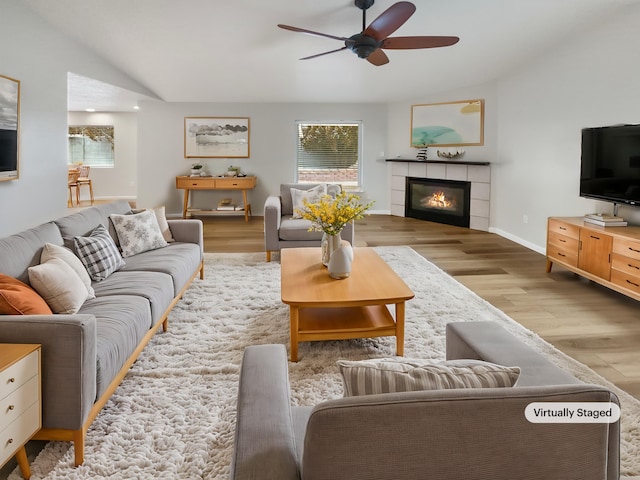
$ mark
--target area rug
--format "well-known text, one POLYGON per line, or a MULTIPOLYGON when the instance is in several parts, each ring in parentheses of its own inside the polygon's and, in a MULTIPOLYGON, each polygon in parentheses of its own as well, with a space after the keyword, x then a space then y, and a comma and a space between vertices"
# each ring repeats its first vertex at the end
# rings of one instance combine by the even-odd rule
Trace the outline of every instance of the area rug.
MULTIPOLYGON (((73 468, 73 448, 66 442, 49 442, 32 463, 32 478, 54 480, 93 479, 228 479, 235 424, 235 407, 239 369, 243 350, 247 345, 270 343, 288 344, 288 307, 280 302, 280 266, 278 261, 265 262, 264 254, 210 254, 206 256, 205 280, 196 280, 170 315, 169 331, 155 336, 93 424, 87 435, 84 466, 73 468)), ((444 359, 445 325, 452 321, 494 321, 585 382, 605 385, 619 395, 622 405, 622 474, 628 478, 640 478, 640 402, 611 384, 585 366, 565 355, 505 315, 408 247, 376 247, 378 252, 416 294, 406 305, 405 357, 444 359)), ((342 387, 335 361, 339 359, 361 359, 394 356, 396 339, 389 337, 372 339, 306 343, 300 343, 298 363, 289 363, 293 404, 313 405, 323 400, 342 396, 342 387)), ((20 478, 17 469, 8 477, 12 480, 20 478)))

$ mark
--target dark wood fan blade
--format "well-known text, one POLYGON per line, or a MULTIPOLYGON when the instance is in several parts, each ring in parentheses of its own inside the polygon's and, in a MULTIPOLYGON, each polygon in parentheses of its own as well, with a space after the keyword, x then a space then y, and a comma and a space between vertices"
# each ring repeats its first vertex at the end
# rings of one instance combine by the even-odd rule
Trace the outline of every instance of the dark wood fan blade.
POLYGON ((376 66, 380 66, 389 63, 389 59, 385 53, 379 48, 371 53, 367 58, 367 61, 376 66))
POLYGON ((410 49, 433 48, 449 46, 456 44, 459 40, 459 37, 451 36, 413 36, 409 37, 390 37, 383 41, 381 48, 388 49, 410 49))
POLYGON ((416 10, 416 6, 409 2, 404 1, 396 3, 390 7, 375 19, 362 33, 379 41, 383 40, 395 31, 407 21, 416 10))
POLYGON ((346 41, 347 38, 322 33, 313 31, 292 26, 281 24, 276 25, 283 29, 307 34, 311 35, 324 37, 333 39, 337 40, 346 41))
POLYGON ((338 49, 314 55, 301 58, 299 59, 302 60, 306 60, 315 58, 329 54, 341 51, 347 49, 347 47, 343 47, 338 49))

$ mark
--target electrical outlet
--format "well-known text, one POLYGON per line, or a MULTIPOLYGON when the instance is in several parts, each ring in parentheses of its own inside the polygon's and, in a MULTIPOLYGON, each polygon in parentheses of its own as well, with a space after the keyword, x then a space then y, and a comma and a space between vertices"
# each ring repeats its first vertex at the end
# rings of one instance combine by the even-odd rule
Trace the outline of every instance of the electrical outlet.
POLYGON ((522 218, 522 222, 525 224, 528 224, 528 215, 524 214, 522 218))

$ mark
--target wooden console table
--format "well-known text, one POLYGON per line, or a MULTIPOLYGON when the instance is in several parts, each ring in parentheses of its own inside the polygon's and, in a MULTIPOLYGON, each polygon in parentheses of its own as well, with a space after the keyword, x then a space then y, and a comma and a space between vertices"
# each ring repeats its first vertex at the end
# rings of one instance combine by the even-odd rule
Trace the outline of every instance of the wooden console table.
POLYGON ((251 206, 247 198, 247 191, 255 188, 257 181, 256 176, 236 177, 206 177, 176 176, 176 189, 184 189, 183 218, 187 218, 188 213, 226 215, 238 215, 243 213, 247 222, 251 211, 251 206), (244 210, 217 210, 214 208, 211 210, 189 208, 189 198, 191 190, 241 190, 242 192, 244 210))

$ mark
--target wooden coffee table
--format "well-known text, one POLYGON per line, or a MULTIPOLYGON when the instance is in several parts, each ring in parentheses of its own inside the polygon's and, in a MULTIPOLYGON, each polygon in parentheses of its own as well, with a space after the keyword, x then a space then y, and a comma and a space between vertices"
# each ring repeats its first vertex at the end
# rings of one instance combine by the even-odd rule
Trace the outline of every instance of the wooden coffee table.
POLYGON ((298 361, 298 343, 304 341, 319 341, 388 336, 396 336, 396 354, 402 357, 404 346, 404 329, 405 301, 414 297, 414 293, 378 255, 373 248, 356 248, 350 277, 339 280, 330 278, 326 267, 322 265, 320 248, 287 248, 281 250, 281 301, 290 306, 290 357, 293 362, 298 361), (386 305, 395 305, 395 320, 389 309, 386 305))

